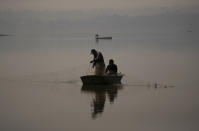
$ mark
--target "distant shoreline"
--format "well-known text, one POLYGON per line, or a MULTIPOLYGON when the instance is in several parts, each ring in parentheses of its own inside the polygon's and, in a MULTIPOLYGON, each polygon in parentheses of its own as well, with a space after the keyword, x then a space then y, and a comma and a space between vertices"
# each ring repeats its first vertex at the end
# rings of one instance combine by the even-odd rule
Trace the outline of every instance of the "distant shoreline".
POLYGON ((0 34, 0 38, 2 36, 11 36, 8 34, 0 34))

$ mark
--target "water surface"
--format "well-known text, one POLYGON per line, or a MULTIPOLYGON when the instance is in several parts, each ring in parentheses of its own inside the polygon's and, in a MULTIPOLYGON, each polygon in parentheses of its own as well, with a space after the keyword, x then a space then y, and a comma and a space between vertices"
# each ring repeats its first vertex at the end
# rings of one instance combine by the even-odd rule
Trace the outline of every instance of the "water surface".
POLYGON ((199 52, 198 39, 194 33, 181 32, 177 34, 171 32, 165 34, 157 33, 151 34, 121 33, 112 33, 113 40, 102 40, 95 42, 93 33, 76 33, 58 36, 18 36, 0 37, 0 94, 0 129, 4 131, 19 130, 86 130, 108 130, 121 131, 119 130, 152 131, 156 130, 165 131, 174 131, 178 130, 185 131, 189 130, 194 131, 198 130, 199 114, 199 108, 198 97, 199 93, 198 70, 199 64, 198 60, 199 52), (111 57, 119 67, 119 71, 125 74, 121 86, 116 86, 88 87, 82 86, 80 79, 81 75, 91 74, 92 72, 89 62, 92 58, 89 54, 92 48, 99 50, 104 54, 106 65, 111 57))

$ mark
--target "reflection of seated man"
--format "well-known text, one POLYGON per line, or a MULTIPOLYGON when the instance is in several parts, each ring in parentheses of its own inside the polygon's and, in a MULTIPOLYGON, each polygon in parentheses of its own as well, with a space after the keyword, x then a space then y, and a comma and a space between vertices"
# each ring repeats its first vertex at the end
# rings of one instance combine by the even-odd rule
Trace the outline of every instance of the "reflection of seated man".
POLYGON ((117 97, 118 91, 118 87, 115 87, 113 86, 107 90, 108 97, 111 104, 113 104, 116 97, 117 97))
POLYGON ((113 59, 110 59, 109 62, 109 64, 106 69, 106 73, 109 74, 117 74, 117 65, 115 64, 114 63, 113 59))

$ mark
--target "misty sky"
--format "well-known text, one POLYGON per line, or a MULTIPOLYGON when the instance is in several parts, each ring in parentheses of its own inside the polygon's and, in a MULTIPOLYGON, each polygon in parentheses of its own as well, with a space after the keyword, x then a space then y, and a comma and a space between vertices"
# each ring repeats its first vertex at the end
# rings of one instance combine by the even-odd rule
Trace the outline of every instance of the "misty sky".
POLYGON ((199 6, 199 0, 0 0, 0 9, 37 9, 41 10, 45 9, 50 10, 60 10, 58 9, 65 10, 72 10, 91 9, 108 9, 125 9, 140 8, 144 8, 163 7, 183 7, 183 8, 195 6, 199 6))

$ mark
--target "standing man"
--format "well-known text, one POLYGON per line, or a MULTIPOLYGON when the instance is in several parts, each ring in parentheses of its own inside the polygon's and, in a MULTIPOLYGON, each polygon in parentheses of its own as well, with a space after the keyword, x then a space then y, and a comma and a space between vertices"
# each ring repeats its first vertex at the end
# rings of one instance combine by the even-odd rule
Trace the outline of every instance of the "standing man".
POLYGON ((89 62, 94 64, 93 65, 92 68, 96 69, 94 71, 95 76, 96 75, 104 75, 105 69, 105 65, 103 56, 101 52, 97 51, 94 49, 93 50, 92 48, 91 53, 94 57, 92 61, 89 62))

